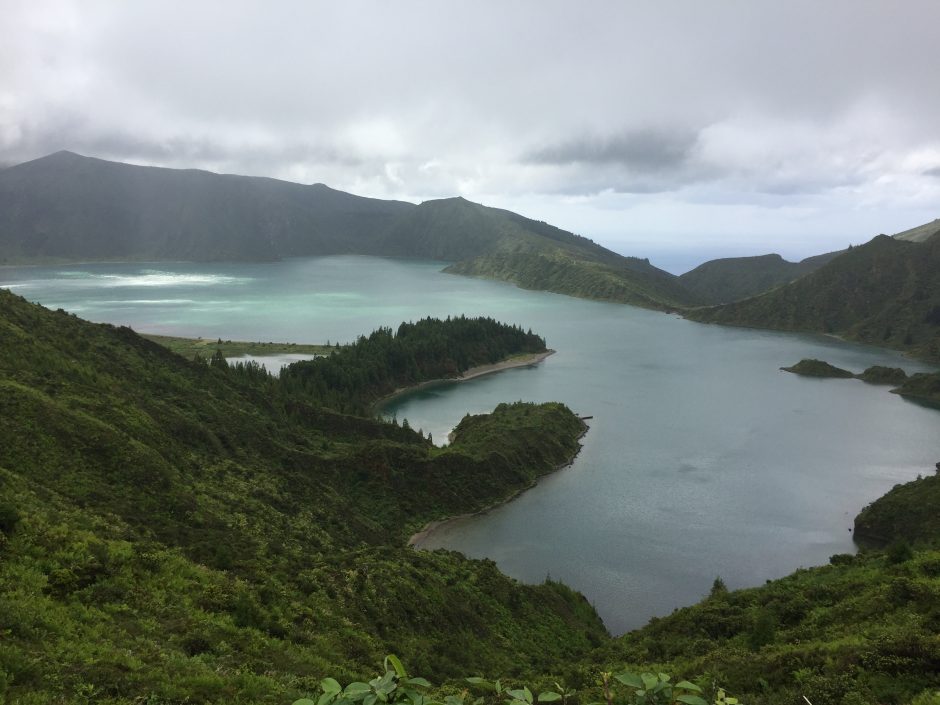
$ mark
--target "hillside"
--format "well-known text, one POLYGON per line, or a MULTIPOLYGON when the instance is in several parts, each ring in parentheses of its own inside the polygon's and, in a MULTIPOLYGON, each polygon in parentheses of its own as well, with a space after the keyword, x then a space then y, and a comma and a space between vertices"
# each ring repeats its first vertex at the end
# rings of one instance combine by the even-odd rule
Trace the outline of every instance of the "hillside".
POLYGON ((912 375, 897 388, 892 391, 905 397, 917 400, 923 403, 938 407, 940 407, 940 373, 921 373, 912 375))
POLYGON ((818 269, 842 252, 833 252, 804 259, 799 262, 789 262, 777 254, 748 257, 726 258, 709 261, 679 276, 679 282, 702 302, 712 304, 727 303, 751 297, 795 280, 818 269))
MULTIPOLYGON (((628 667, 694 679, 711 694, 718 683, 746 702, 791 703, 806 693, 815 705, 910 702, 917 693, 940 685, 940 557, 931 528, 914 550, 834 556, 829 566, 804 570, 758 588, 729 592, 717 581, 710 597, 616 640, 608 638, 588 602, 562 585, 523 586, 501 575, 491 561, 469 561, 453 553, 404 550, 405 537, 428 520, 470 511, 526 485, 575 453, 582 423, 560 404, 503 404, 487 416, 464 418, 450 447, 438 450, 411 429, 327 410, 319 404, 317 388, 272 379, 249 364, 230 368, 222 359, 187 361, 123 328, 90 324, 63 312, 51 312, 0 291, 0 595, 0 693, 8 702, 117 703, 147 702, 282 703, 315 691, 326 674, 348 683, 371 673, 387 652, 399 653, 414 673, 440 680, 478 674, 548 684, 557 679, 598 701, 597 672, 628 667)), ((921 505, 935 515, 922 490, 936 485, 929 478, 893 492, 876 505, 924 530, 908 508, 921 505)), ((460 336, 465 322, 428 324, 428 338, 460 336)), ((349 370, 368 369, 374 361, 370 336, 349 347, 364 346, 349 370)), ((388 332, 378 331, 378 348, 401 352, 388 332)), ((504 340, 527 342, 509 327, 504 340)))
MULTIPOLYGON (((683 288, 675 276, 651 265, 648 260, 621 256, 597 245, 589 240, 507 211, 485 207, 458 199, 431 203, 428 210, 446 210, 449 216, 440 219, 441 226, 435 236, 457 243, 473 239, 473 232, 487 234, 485 250, 446 267, 445 272, 508 281, 524 288, 549 291, 584 298, 625 303, 654 309, 669 310, 698 302, 697 297, 683 288), (466 227, 470 222, 485 223, 485 228, 466 227), (465 225, 451 230, 452 223, 465 225)), ((407 218, 416 218, 427 204, 422 204, 418 211, 407 218)), ((423 232, 409 226, 401 232, 423 232)))
POLYGON ((358 197, 317 184, 310 186, 263 178, 213 174, 209 172, 133 166, 61 152, 0 171, 0 263, 94 260, 266 261, 297 256, 348 254, 422 258, 455 263, 450 272, 501 279, 531 288, 660 308, 700 302, 678 284, 676 278, 642 260, 620 256, 582 237, 508 211, 486 207, 457 197, 414 204, 358 197))
POLYGON ((940 552, 935 545, 918 550, 886 553, 875 551, 831 556, 830 565, 801 570, 757 588, 728 592, 717 579, 711 595, 696 605, 679 610, 604 646, 594 658, 598 668, 623 668, 648 670, 694 679, 705 688, 723 687, 747 704, 782 705, 808 701, 816 705, 860 705, 872 703, 934 703, 935 699, 913 700, 920 693, 934 693, 940 685, 940 552))
POLYGON ((394 217, 415 207, 409 203, 355 197, 320 184, 307 186, 272 179, 215 174, 203 171, 144 167, 112 162, 61 152, 0 171, 0 262, 63 260, 271 260, 292 256, 368 252, 379 231, 394 217))
POLYGON ((931 360, 940 360, 940 237, 935 236, 923 242, 908 242, 881 235, 864 245, 852 248, 815 271, 789 284, 743 301, 689 311, 688 317, 698 321, 784 330, 831 333, 851 340, 894 348, 931 360))
POLYGON ((935 233, 940 232, 940 219, 936 219, 930 222, 896 234, 893 237, 900 240, 915 242, 923 242, 931 238, 935 233))
POLYGON ((940 463, 936 474, 918 479, 910 483, 896 485, 892 490, 869 505, 854 519, 855 537, 879 545, 887 545, 893 542, 903 541, 911 544, 936 543, 940 533, 940 463))
POLYGON ((572 457, 584 425, 562 405, 503 404, 485 424, 468 424, 451 446, 439 450, 413 430, 324 409, 313 395, 282 385, 250 365, 230 369, 220 357, 208 362, 186 360, 124 328, 90 324, 63 312, 51 312, 0 290, 0 538, 0 692, 10 702, 288 702, 329 672, 358 677, 393 650, 438 679, 467 671, 531 672, 582 655, 606 633, 585 599, 557 583, 524 587, 500 574, 491 562, 470 561, 446 552, 420 553, 404 548, 408 536, 427 521, 480 508, 510 494, 572 457))

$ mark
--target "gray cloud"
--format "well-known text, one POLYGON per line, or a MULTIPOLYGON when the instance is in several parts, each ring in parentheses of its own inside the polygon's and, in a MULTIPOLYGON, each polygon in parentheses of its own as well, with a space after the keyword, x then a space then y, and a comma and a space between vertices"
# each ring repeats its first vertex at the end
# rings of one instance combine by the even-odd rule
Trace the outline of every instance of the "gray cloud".
MULTIPOLYGON (((809 228, 838 231, 884 218, 886 231, 896 231, 940 204, 935 155, 940 151, 940 92, 927 89, 940 73, 940 45, 933 36, 940 17, 936 0, 907 0, 902 13, 893 4, 877 1, 702 3, 697 0, 633 3, 599 0, 586 8, 560 0, 495 3, 357 0, 337 4, 291 0, 271 8, 246 0, 87 3, 81 0, 38 0, 4 4, 0 35, 0 164, 16 163, 62 148, 110 159, 316 181, 367 195, 415 199, 458 193, 477 200, 496 199, 504 206, 537 203, 586 235, 623 234, 665 222, 677 238, 698 230, 702 217, 729 227, 740 221, 737 206, 774 210, 778 234, 809 228), (658 212, 656 218, 636 220, 638 197, 658 212)), ((755 217, 748 231, 771 230, 755 217)))
POLYGON ((523 160, 531 163, 563 165, 574 164, 616 164, 634 170, 659 172, 680 169, 690 160, 697 142, 697 133, 690 131, 667 131, 646 128, 634 130, 608 137, 596 137, 580 136, 533 150, 523 156, 523 160))

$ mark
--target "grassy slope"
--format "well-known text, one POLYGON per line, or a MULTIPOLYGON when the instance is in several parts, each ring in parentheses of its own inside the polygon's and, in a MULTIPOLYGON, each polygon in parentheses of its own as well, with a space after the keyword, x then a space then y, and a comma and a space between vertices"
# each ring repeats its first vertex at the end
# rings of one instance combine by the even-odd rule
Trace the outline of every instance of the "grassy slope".
POLYGON ((698 300, 679 285, 676 277, 652 266, 648 261, 618 255, 588 240, 541 222, 528 219, 511 212, 487 207, 460 199, 447 199, 425 203, 402 219, 389 236, 389 240, 415 254, 429 251, 442 259, 456 260, 445 272, 509 281, 525 288, 551 291, 586 298, 613 301, 660 309, 671 309, 684 304, 694 303, 698 300))
POLYGON ((431 518, 473 510, 502 497, 569 458, 582 424, 561 405, 507 407, 485 440, 471 435, 442 452, 408 429, 322 410, 302 399, 278 397, 224 369, 189 362, 125 329, 89 324, 66 314, 50 312, 0 291, 0 416, 0 515, 11 509, 21 520, 0 539, 0 691, 16 702, 128 702, 153 695, 158 702, 285 702, 327 673, 360 676, 390 649, 400 653, 423 672, 438 678, 470 671, 520 672, 548 668, 559 659, 575 658, 604 636, 603 629, 586 600, 557 584, 526 588, 501 575, 492 563, 466 560, 448 553, 417 553, 401 547, 410 533, 431 518))
POLYGON ((197 355, 206 359, 211 358, 216 351, 220 351, 224 357, 237 357, 247 355, 257 356, 287 354, 325 355, 335 350, 335 346, 322 344, 306 344, 238 341, 170 336, 142 333, 141 337, 161 345, 184 358, 191 359, 197 355))
POLYGON ((699 321, 787 330, 833 333, 856 341, 895 348, 931 360, 940 360, 940 236, 922 243, 906 242, 880 235, 865 245, 853 248, 812 273, 785 286, 740 302, 690 311, 688 317, 699 321))

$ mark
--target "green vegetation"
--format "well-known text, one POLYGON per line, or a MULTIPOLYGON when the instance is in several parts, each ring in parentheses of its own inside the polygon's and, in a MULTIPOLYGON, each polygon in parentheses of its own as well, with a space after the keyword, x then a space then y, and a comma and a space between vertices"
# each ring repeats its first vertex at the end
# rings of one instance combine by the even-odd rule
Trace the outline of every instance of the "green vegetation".
POLYGON ((802 570, 758 588, 718 594, 664 617, 601 648, 595 656, 598 664, 640 665, 687 677, 698 682, 719 683, 744 701, 777 704, 800 702, 805 694, 814 705, 850 703, 909 703, 916 695, 940 686, 940 552, 935 547, 912 551, 908 560, 899 563, 882 552, 832 556, 832 565, 802 570))
POLYGON ((403 247, 406 255, 456 261, 444 270, 456 274, 509 281, 525 288, 544 290, 586 298, 629 303, 650 308, 669 309, 699 301, 679 285, 676 277, 652 266, 648 261, 619 255, 597 245, 590 240, 508 211, 484 206, 457 197, 425 202, 395 224, 386 237, 385 254, 400 253, 403 247))
POLYGON ((868 368, 856 377, 868 383, 873 384, 896 385, 904 383, 908 378, 907 374, 904 370, 900 368, 876 365, 868 368))
POLYGON ((777 254, 749 257, 726 258, 709 261, 679 276, 679 282, 702 302, 713 304, 725 303, 746 299, 795 280, 818 269, 842 252, 833 252, 808 258, 796 263, 787 261, 777 254))
POLYGON ((469 672, 532 673, 550 670, 555 662, 579 658, 605 638, 604 628, 584 598, 556 582, 524 587, 500 574, 491 561, 471 561, 447 552, 416 552, 404 547, 407 537, 431 519, 480 509, 531 483, 534 477, 569 461, 583 424, 562 405, 507 405, 494 412, 493 423, 468 422, 451 446, 439 450, 413 430, 325 409, 315 399, 241 366, 188 361, 124 328, 89 324, 63 312, 51 312, 0 291, 0 571, 0 693, 11 703, 87 702, 234 703, 286 702, 313 688, 326 672, 355 678, 393 648, 431 677, 446 678, 469 672))
POLYGON ((681 287, 673 276, 650 265, 648 261, 625 257, 609 258, 598 257, 568 248, 542 242, 507 241, 478 257, 449 266, 444 271, 457 274, 497 279, 512 282, 523 288, 543 290, 585 298, 629 304, 655 309, 671 311, 688 304, 696 302, 695 298, 681 287))
MULTIPOLYGON (((564 705, 571 701, 576 701, 577 691, 567 689, 560 683, 552 683, 550 689, 530 690, 525 684, 514 688, 500 680, 490 681, 480 677, 465 678, 460 688, 449 686, 436 691, 430 682, 420 677, 410 677, 399 659, 391 654, 385 660, 385 673, 368 681, 348 683, 344 688, 335 678, 325 678, 320 684, 321 694, 316 699, 306 698, 295 701, 292 705, 373 705, 377 702, 410 705, 463 705, 471 701, 475 705, 540 705, 560 701, 564 705)), ((612 705, 615 698, 639 705, 709 705, 700 695, 704 691, 701 687, 688 681, 673 682, 669 675, 661 674, 624 672, 615 675, 605 672, 600 675, 600 684, 606 704, 612 705), (623 695, 617 691, 627 688, 623 695)), ((722 689, 716 689, 715 705, 737 705, 737 699, 727 697, 722 689)))
POLYGON ((443 321, 427 318, 414 323, 402 323, 395 333, 389 328, 382 328, 325 357, 296 363, 283 371, 278 382, 282 389, 316 399, 319 404, 340 411, 366 415, 375 401, 400 389, 433 380, 458 377, 472 367, 495 363, 513 355, 544 352, 546 348, 544 339, 530 331, 526 332, 518 327, 501 324, 489 318, 469 318, 462 316, 443 321))
POLYGON ((803 376, 807 376, 825 378, 854 378, 855 376, 852 372, 836 367, 824 361, 816 359, 804 359, 790 367, 783 367, 782 370, 803 376))
POLYGON ((896 486, 885 495, 868 505, 855 519, 855 537, 866 542, 884 546, 899 542, 911 544, 936 543, 940 534, 940 464, 938 464, 937 474, 896 486))
POLYGON ((940 406, 940 373, 919 373, 912 376, 899 387, 891 391, 905 397, 917 400, 933 406, 940 406))
POLYGON ((332 345, 236 341, 216 339, 190 338, 141 333, 141 337, 161 345, 175 353, 189 359, 198 355, 208 359, 218 351, 225 358, 245 356, 259 356, 285 354, 328 355, 336 348, 332 345))
MULTIPOLYGON (((587 600, 556 582, 524 587, 500 574, 493 563, 442 552, 416 552, 403 547, 407 536, 430 520, 483 508, 571 459, 584 425, 562 405, 506 404, 460 422, 451 446, 438 450, 413 430, 324 408, 314 393, 259 373, 250 366, 186 360, 124 328, 89 324, 63 312, 53 313, 0 291, 0 414, 0 691, 10 703, 285 703, 313 692, 326 675, 358 683, 385 652, 397 651, 422 674, 444 682, 440 693, 460 697, 466 674, 494 675, 539 686, 530 692, 604 699, 604 674, 628 668, 641 674, 617 703, 645 696, 648 703, 699 695, 679 683, 685 677, 718 703, 719 685, 747 702, 792 703, 805 694, 816 704, 928 702, 925 692, 940 685, 940 553, 936 546, 936 482, 922 479, 866 511, 890 530, 870 529, 895 542, 889 551, 832 557, 832 562, 750 590, 728 591, 718 578, 710 597, 616 640, 609 639, 587 600)), ((426 330, 428 340, 473 324, 419 321, 404 338, 426 330)), ((521 687, 504 689, 520 705, 542 702, 521 687)), ((400 335, 381 330, 376 338, 390 356, 400 335)), ((374 349, 362 341, 349 348, 352 361, 374 349)), ((512 339, 528 339, 515 328, 496 329, 512 339)))
POLYGON ((913 242, 878 236, 865 245, 852 248, 813 272, 791 283, 746 300, 714 307, 691 310, 687 315, 698 321, 784 330, 832 333, 851 340, 894 348, 928 360, 940 361, 940 237, 932 237, 922 242, 913 242))

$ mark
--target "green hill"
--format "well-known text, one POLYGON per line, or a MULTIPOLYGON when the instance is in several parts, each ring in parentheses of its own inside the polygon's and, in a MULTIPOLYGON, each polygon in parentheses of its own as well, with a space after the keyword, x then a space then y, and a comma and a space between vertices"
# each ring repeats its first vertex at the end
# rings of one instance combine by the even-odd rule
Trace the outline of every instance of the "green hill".
POLYGON ((778 254, 748 257, 726 258, 709 261, 679 276, 679 282, 700 300, 710 304, 726 303, 751 297, 795 280, 818 269, 842 252, 833 252, 808 258, 796 263, 785 260, 778 254))
POLYGON ((940 373, 919 373, 911 376, 898 387, 892 391, 906 397, 918 400, 934 406, 940 407, 940 373))
POLYGON ((935 236, 923 242, 908 242, 881 235, 864 245, 852 248, 813 272, 789 284, 743 301, 690 311, 687 316, 698 321, 784 330, 829 333, 856 341, 895 348, 931 360, 940 360, 940 237, 935 236))
POLYGON ((877 544, 884 545, 899 541, 915 544, 922 543, 936 543, 940 535, 940 464, 936 475, 920 478, 910 483, 896 485, 892 490, 869 505, 854 519, 855 537, 877 544))
POLYGON ((215 174, 203 171, 141 167, 61 152, 0 171, 0 262, 33 262, 51 260, 270 260, 292 256, 369 252, 377 235, 392 218, 415 207, 409 203, 363 198, 337 191, 320 184, 308 186, 270 179, 215 174))
MULTIPOLYGON (((429 520, 478 509, 506 496, 571 458, 584 425, 562 405, 502 404, 485 423, 464 423, 453 444, 438 450, 412 429, 324 409, 316 396, 262 374, 252 365, 229 368, 222 360, 188 361, 126 329, 87 323, 63 312, 51 312, 0 290, 0 542, 0 693, 9 702, 286 702, 314 686, 326 672, 358 677, 390 651, 401 653, 425 673, 440 678, 472 671, 532 672, 582 655, 606 633, 585 599, 560 585, 522 586, 500 574, 491 562, 470 561, 446 552, 420 553, 404 547, 408 536, 429 520)), ((447 336, 449 324, 440 321, 433 334, 447 336)))
POLYGON ((651 265, 648 260, 622 256, 599 246, 587 239, 504 210, 490 208, 459 199, 423 203, 417 211, 402 219, 401 233, 425 233, 436 241, 453 243, 452 258, 460 260, 444 269, 450 273, 509 281, 525 288, 550 291, 585 298, 626 303, 650 308, 670 310, 697 302, 697 298, 680 285, 677 277, 651 265), (425 230, 423 224, 430 221, 437 224, 437 230, 425 230), (464 243, 474 243, 474 253, 464 243))

